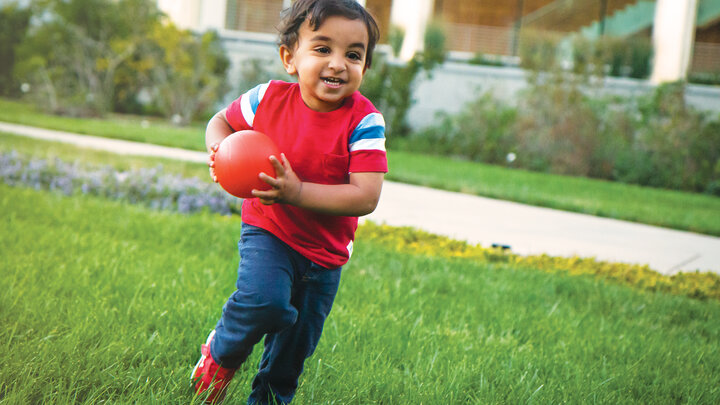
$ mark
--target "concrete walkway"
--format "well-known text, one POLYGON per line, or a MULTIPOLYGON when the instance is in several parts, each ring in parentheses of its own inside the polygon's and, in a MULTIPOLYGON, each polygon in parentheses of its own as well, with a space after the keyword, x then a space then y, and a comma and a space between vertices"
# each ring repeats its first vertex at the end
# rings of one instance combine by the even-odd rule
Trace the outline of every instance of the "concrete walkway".
MULTIPOLYGON (((720 238, 622 221, 531 206, 510 202, 402 184, 389 181, 385 183, 378 209, 365 218, 381 223, 398 226, 410 226, 483 246, 496 244, 509 245, 514 253, 523 255, 548 254, 554 256, 568 256, 591 257, 604 261, 646 264, 655 270, 665 274, 696 270, 720 272, 720 238)), ((43 139, 70 143, 85 147, 125 154, 151 156, 205 163, 207 157, 205 153, 133 142, 88 136, 4 123, 0 123, 0 131, 43 139)))

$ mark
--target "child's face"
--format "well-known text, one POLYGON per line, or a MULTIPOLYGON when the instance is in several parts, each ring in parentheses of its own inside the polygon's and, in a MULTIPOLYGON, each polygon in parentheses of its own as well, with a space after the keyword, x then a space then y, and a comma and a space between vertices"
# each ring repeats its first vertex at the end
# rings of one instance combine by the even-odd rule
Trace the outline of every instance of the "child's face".
POLYGON ((313 32, 307 19, 300 27, 297 44, 293 50, 284 46, 280 46, 280 55, 287 72, 292 75, 297 74, 303 100, 308 107, 316 111, 323 112, 333 111, 341 106, 346 98, 352 95, 360 86, 365 69, 365 64, 368 41, 368 34, 365 24, 360 20, 352 20, 339 16, 331 16, 326 18, 318 29, 313 32))

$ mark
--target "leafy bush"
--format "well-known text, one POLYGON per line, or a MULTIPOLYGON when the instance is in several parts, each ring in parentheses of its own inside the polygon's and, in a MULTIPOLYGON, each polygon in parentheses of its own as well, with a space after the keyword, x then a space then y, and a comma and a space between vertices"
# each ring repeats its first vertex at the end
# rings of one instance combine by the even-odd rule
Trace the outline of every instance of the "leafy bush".
POLYGON ((567 64, 562 51, 568 43, 553 33, 536 33, 523 40, 521 48, 522 65, 527 71, 528 88, 520 95, 517 107, 511 107, 484 94, 456 115, 441 114, 439 124, 411 135, 407 142, 396 142, 394 146, 416 151, 455 156, 487 163, 502 164, 504 156, 512 153, 513 166, 530 170, 605 179, 648 186, 706 193, 720 196, 720 117, 697 111, 685 104, 684 82, 659 86, 651 95, 628 99, 598 96, 605 72, 630 64, 633 72, 640 72, 647 63, 646 41, 637 40, 632 47, 618 40, 589 41, 576 37, 572 64, 567 64), (613 48, 620 46, 637 55, 629 57, 613 48), (605 63, 616 56, 619 61, 614 65, 605 63))
POLYGON ((495 164, 501 164, 505 161, 508 154, 514 150, 516 142, 511 129, 517 117, 516 110, 494 100, 488 92, 476 100, 466 105, 460 113, 456 115, 444 113, 439 114, 439 124, 411 134, 404 148, 419 152, 434 154, 456 156, 478 161, 495 164))
POLYGON ((409 127, 406 121, 406 115, 413 102, 412 94, 416 76, 421 70, 422 64, 415 58, 405 64, 389 60, 385 55, 379 54, 374 55, 372 69, 368 70, 364 78, 360 91, 383 113, 386 123, 386 131, 393 136, 406 136, 409 132, 409 127))
POLYGON ((276 58, 272 59, 260 58, 250 58, 242 62, 238 79, 238 88, 240 92, 244 92, 254 87, 259 84, 266 83, 271 80, 276 80, 293 81, 295 79, 286 73, 282 66, 281 62, 276 58))
POLYGON ((535 74, 546 71, 556 71, 560 64, 559 46, 562 38, 558 34, 546 31, 524 30, 520 43, 519 53, 521 61, 520 66, 531 74, 535 74))
POLYGON ((29 23, 31 13, 29 8, 21 8, 13 3, 0 6, 0 59, 3 63, 0 63, 0 95, 11 96, 19 94, 20 86, 13 76, 13 71, 15 64, 15 47, 24 39, 29 23))
POLYGON ((692 83, 710 85, 720 85, 720 70, 715 72, 692 72, 688 74, 688 81, 692 83))
MULTIPOLYGON (((713 186, 720 178, 717 169, 720 159, 720 119, 713 120, 706 114, 694 110, 686 105, 683 83, 660 85, 653 94, 639 99, 635 105, 626 105, 626 114, 638 116, 628 147, 618 155, 612 179, 627 182, 666 188, 713 193, 717 193, 713 186)), ((614 133, 615 138, 623 135, 614 133)))
POLYGON ((391 25, 388 34, 388 42, 392 50, 393 55, 397 57, 399 56, 405 36, 405 32, 403 28, 399 26, 395 25, 391 25))
POLYGON ((374 56, 372 69, 368 70, 363 80, 361 92, 372 101, 379 110, 383 112, 386 122, 386 129, 391 136, 402 137, 406 136, 411 132, 407 120, 407 113, 414 101, 412 95, 417 75, 424 70, 429 76, 436 65, 444 63, 445 57, 445 35, 441 26, 437 24, 431 24, 426 31, 423 52, 419 52, 409 61, 405 63, 390 59, 386 56, 379 53, 374 56))
POLYGON ((591 176, 594 168, 602 165, 596 161, 595 152, 603 140, 595 134, 599 124, 599 118, 586 97, 577 86, 564 80, 558 81, 550 78, 531 85, 522 95, 517 108, 525 113, 519 115, 514 127, 517 144, 518 165, 527 169, 564 174, 591 176))
POLYGON ((589 39, 577 35, 572 41, 572 57, 575 73, 590 73, 597 76, 602 76, 606 74, 617 77, 628 77, 640 79, 649 77, 653 50, 650 40, 646 38, 636 37, 627 38, 609 37, 604 37, 597 39, 589 39))
POLYGON ((141 81, 153 96, 153 102, 164 115, 179 124, 186 125, 196 118, 213 113, 215 102, 223 97, 227 90, 226 75, 230 62, 221 46, 219 36, 213 31, 208 31, 202 34, 195 34, 189 31, 179 29, 172 24, 156 23, 153 27, 147 42, 139 48, 137 65, 148 67, 142 74, 141 81))
POLYGON ((225 77, 229 62, 220 46, 219 37, 213 32, 194 34, 165 22, 155 2, 150 0, 70 0, 33 2, 33 24, 17 49, 17 62, 14 70, 17 79, 32 85, 27 97, 50 113, 74 116, 103 116, 109 112, 154 113, 172 117, 174 122, 185 124, 206 113, 212 103, 224 95, 225 77))
POLYGON ((508 64, 497 57, 490 55, 483 54, 482 52, 476 52, 470 60, 468 60, 468 63, 474 65, 496 66, 500 67, 508 64))
POLYGON ((511 152, 517 157, 512 166, 531 170, 604 179, 648 186, 720 195, 720 118, 691 109, 684 101, 684 83, 661 85, 650 95, 634 99, 590 98, 579 85, 544 75, 524 92, 516 109, 486 95, 469 104, 460 114, 443 116, 437 125, 411 135, 408 142, 395 145, 411 150, 459 157, 494 164, 503 164, 504 155, 511 152))
POLYGON ((19 79, 32 84, 32 91, 28 94, 34 101, 50 112, 78 116, 98 116, 113 111, 115 77, 120 67, 131 58, 155 21, 159 21, 160 15, 155 5, 147 0, 67 0, 69 1, 33 2, 33 22, 26 37, 17 50, 18 58, 15 71, 19 79))

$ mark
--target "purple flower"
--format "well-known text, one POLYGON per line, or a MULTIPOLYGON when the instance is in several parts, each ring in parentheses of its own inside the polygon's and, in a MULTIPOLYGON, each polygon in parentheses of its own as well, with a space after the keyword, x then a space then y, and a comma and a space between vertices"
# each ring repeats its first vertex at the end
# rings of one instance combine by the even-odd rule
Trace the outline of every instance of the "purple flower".
POLYGON ((23 157, 15 151, 0 154, 0 180, 11 186, 28 186, 36 189, 60 192, 66 195, 79 194, 103 197, 135 204, 141 204, 154 209, 175 211, 183 213, 191 213, 206 210, 228 216, 239 211, 239 199, 229 195, 214 185, 195 178, 186 178, 164 172, 162 166, 125 171, 118 171, 109 166, 91 167, 86 168, 77 163, 68 163, 57 158, 50 164, 47 160, 23 157))

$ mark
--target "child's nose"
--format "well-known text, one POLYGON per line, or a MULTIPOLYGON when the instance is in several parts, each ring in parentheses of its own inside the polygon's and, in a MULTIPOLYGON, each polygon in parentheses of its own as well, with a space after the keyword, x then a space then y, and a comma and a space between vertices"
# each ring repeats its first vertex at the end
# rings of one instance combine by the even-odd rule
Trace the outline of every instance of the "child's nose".
POLYGON ((341 71, 345 70, 346 65, 345 64, 344 58, 340 55, 335 55, 330 58, 330 59, 328 67, 336 71, 341 71))

